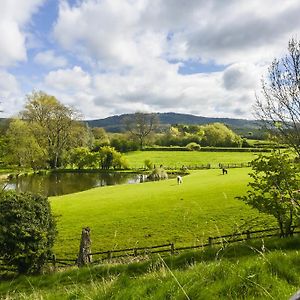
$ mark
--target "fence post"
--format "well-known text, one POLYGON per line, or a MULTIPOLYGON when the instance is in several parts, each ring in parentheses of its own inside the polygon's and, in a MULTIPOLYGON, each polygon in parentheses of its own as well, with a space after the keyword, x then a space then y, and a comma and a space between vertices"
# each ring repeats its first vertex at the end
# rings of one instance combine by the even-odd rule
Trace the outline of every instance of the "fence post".
POLYGON ((77 263, 78 267, 81 267, 91 262, 92 260, 92 256, 90 255, 91 251, 91 245, 90 232, 90 228, 88 227, 82 229, 81 239, 79 252, 77 260, 77 263))
POLYGON ((171 253, 173 256, 175 248, 174 243, 172 243, 170 245, 171 249, 171 253))
POLYGON ((246 232, 247 240, 251 239, 250 231, 248 229, 246 232))
POLYGON ((55 271, 56 268, 56 256, 54 253, 52 256, 52 264, 55 271))
POLYGON ((213 238, 211 236, 210 238, 209 236, 208 241, 209 246, 212 246, 213 242, 213 238))

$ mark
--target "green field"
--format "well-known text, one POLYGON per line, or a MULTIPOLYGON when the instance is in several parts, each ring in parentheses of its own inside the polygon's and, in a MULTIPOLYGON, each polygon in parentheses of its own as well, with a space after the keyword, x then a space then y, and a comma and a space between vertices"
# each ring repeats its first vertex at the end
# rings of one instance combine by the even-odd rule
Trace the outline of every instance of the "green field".
MULTIPOLYGON (((92 189, 84 192, 51 198, 53 210, 58 217, 58 238, 54 249, 58 257, 76 257, 79 246, 79 241, 82 227, 90 226, 93 244, 92 250, 96 251, 127 247, 157 245, 171 241, 177 246, 198 244, 206 241, 208 237, 233 232, 238 227, 242 230, 252 225, 249 221, 259 215, 256 211, 251 209, 241 201, 234 199, 235 196, 245 193, 249 169, 230 169, 228 175, 221 175, 220 170, 207 170, 195 171, 184 177, 183 185, 177 185, 175 179, 156 182, 149 182, 141 184, 112 186, 92 189)), ((274 221, 271 217, 260 214, 260 220, 264 225, 274 221)))
POLYGON ((126 154, 129 164, 131 168, 140 168, 144 166, 145 159, 149 159, 150 161, 158 166, 163 165, 168 167, 179 168, 183 165, 187 166, 191 165, 195 165, 210 164, 214 167, 217 167, 219 163, 245 163, 249 162, 255 158, 257 154, 250 152, 208 152, 186 151, 137 151, 126 154))

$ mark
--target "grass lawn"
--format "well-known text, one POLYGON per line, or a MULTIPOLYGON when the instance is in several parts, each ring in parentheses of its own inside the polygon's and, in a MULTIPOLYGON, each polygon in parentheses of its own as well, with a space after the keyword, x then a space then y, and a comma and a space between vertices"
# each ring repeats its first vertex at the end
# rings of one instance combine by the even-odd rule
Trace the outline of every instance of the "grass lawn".
POLYGON ((98 251, 119 248, 162 244, 170 241, 175 242, 175 246, 196 244, 206 241, 207 237, 233 232, 238 225, 243 230, 252 225, 249 220, 259 216, 263 225, 274 222, 273 218, 257 212, 233 197, 245 193, 249 169, 230 169, 228 175, 221 175, 220 170, 210 170, 194 171, 189 175, 184 177, 183 185, 177 185, 176 179, 132 185, 111 186, 92 189, 84 192, 51 198, 53 211, 58 217, 58 227, 59 235, 54 249, 58 257, 76 257, 78 251, 81 232, 82 227, 89 226, 91 230, 92 242, 92 251, 98 251))
POLYGON ((158 166, 162 164, 165 166, 170 167, 179 168, 183 165, 187 166, 190 165, 199 165, 211 163, 212 167, 217 167, 219 163, 245 163, 249 162, 254 159, 257 155, 256 153, 246 152, 208 152, 186 151, 134 151, 126 154, 127 159, 131 168, 140 168, 144 166, 145 159, 148 159, 152 162, 158 166))

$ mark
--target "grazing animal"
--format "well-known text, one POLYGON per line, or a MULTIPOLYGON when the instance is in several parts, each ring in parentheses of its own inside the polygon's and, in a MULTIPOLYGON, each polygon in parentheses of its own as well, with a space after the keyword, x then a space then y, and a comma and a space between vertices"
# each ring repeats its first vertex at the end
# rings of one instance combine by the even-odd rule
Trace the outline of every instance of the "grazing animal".
POLYGON ((227 169, 223 168, 222 169, 223 176, 224 174, 228 174, 228 173, 227 169))
POLYGON ((177 182, 178 184, 182 184, 183 182, 183 180, 181 176, 177 176, 177 182))

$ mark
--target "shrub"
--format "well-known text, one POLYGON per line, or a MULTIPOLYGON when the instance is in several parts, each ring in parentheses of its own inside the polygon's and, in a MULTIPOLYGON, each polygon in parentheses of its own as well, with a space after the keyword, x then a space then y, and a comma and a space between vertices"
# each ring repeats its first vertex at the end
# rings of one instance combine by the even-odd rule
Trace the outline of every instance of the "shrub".
POLYGON ((53 245, 56 233, 55 224, 48 199, 45 197, 28 193, 17 194, 16 192, 11 191, 7 192, 1 192, 0 197, 0 255, 3 259, 5 264, 17 268, 19 273, 39 273, 42 269, 51 253, 51 249, 53 245))
POLYGON ((154 181, 159 180, 168 179, 168 175, 166 171, 162 168, 154 168, 150 174, 149 173, 148 178, 151 180, 156 180, 154 181))
POLYGON ((201 150, 201 146, 198 144, 194 142, 192 142, 188 144, 187 143, 186 148, 192 151, 199 151, 201 150))
POLYGON ((147 158, 144 162, 145 167, 149 170, 153 169, 153 165, 154 166, 152 162, 148 159, 147 158))

